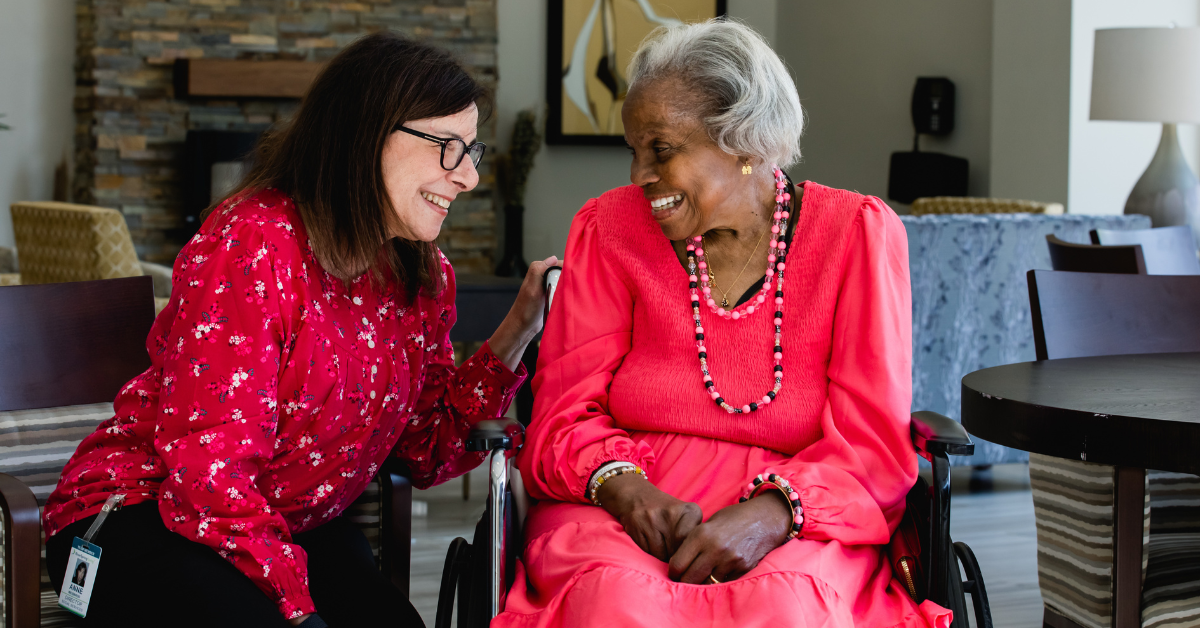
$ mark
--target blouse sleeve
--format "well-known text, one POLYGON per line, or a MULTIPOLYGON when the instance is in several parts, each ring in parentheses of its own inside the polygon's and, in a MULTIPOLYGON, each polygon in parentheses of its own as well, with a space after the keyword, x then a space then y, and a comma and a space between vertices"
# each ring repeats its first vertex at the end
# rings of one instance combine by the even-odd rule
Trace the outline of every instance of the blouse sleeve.
POLYGON ((546 322, 533 386, 535 403, 532 423, 526 431, 526 444, 517 459, 527 491, 533 498, 587 503, 586 486, 593 472, 608 461, 626 461, 645 467, 653 463, 653 453, 648 445, 634 442, 627 433, 616 427, 608 409, 608 391, 615 372, 631 348, 633 297, 620 271, 604 253, 597 231, 597 203, 593 199, 584 206, 573 221, 564 258, 564 269, 558 284, 553 309, 546 322))
POLYGON ((906 495, 917 476, 917 461, 910 435, 911 375, 911 300, 906 232, 899 218, 879 199, 869 198, 860 210, 845 253, 843 277, 835 312, 827 401, 821 417, 822 438, 782 464, 762 470, 762 474, 775 473, 787 479, 798 493, 804 519, 800 535, 815 540, 836 540, 846 544, 886 544, 903 515, 906 495))
POLYGON ((416 403, 412 410, 412 416, 393 451, 409 465, 414 486, 423 489, 456 477, 479 465, 488 453, 466 452, 464 440, 472 426, 481 420, 496 419, 505 413, 528 373, 522 363, 514 373, 494 354, 488 343, 456 369, 449 333, 456 320, 454 273, 443 257, 447 285, 439 302, 443 304, 433 320, 422 320, 422 337, 407 340, 422 343, 428 355, 416 403))
POLYGON ((211 547, 254 582, 289 619, 315 610, 307 585, 307 558, 303 549, 293 544, 285 519, 272 509, 258 487, 258 477, 273 456, 278 417, 276 389, 287 338, 296 323, 286 302, 293 296, 291 267, 278 259, 277 237, 263 232, 280 228, 278 224, 245 221, 218 235, 198 235, 175 265, 177 309, 158 337, 157 349, 163 357, 162 380, 154 445, 166 468, 158 505, 166 527, 190 540, 211 547))

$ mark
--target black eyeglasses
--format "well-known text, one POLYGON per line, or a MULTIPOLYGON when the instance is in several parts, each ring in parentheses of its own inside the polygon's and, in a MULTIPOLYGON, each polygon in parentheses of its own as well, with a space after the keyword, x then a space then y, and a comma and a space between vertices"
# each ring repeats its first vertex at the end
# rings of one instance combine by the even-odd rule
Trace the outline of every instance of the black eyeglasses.
POLYGON ((394 129, 424 139, 441 144, 441 166, 448 171, 453 171, 458 167, 465 156, 469 155, 474 166, 478 167, 486 148, 486 144, 478 142, 468 145, 463 140, 455 138, 441 138, 414 130, 398 124, 394 129))

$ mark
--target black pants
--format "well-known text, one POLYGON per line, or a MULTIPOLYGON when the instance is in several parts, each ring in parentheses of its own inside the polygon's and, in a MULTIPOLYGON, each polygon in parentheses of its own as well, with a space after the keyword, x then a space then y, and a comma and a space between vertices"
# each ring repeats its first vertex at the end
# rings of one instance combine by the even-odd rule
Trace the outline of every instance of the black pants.
MULTIPOLYGON (((248 578, 210 548, 168 530, 159 516, 157 501, 126 507, 109 515, 93 542, 103 548, 85 626, 159 627, 164 626, 288 628, 275 603, 248 578)), ((310 593, 321 618, 333 628, 368 627, 424 627, 422 620, 405 596, 377 569, 366 538, 354 524, 341 517, 292 539, 307 552, 310 593)), ((67 527, 47 541, 47 568, 56 591, 61 587, 74 536, 82 537, 95 518, 90 516, 67 527)))

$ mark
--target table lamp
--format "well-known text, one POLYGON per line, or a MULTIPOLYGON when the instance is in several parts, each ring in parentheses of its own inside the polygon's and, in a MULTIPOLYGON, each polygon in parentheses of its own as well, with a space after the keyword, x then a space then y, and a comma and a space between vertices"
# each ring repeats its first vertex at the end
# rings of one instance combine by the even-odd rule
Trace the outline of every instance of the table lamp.
POLYGON ((1124 213, 1148 214, 1154 227, 1189 225, 1200 243, 1200 183, 1186 161, 1177 138, 1176 123, 1200 123, 1200 28, 1116 28, 1096 30, 1092 82, 1090 120, 1105 120, 1160 122, 1163 127, 1160 144, 1148 167, 1136 184, 1126 202, 1124 213))

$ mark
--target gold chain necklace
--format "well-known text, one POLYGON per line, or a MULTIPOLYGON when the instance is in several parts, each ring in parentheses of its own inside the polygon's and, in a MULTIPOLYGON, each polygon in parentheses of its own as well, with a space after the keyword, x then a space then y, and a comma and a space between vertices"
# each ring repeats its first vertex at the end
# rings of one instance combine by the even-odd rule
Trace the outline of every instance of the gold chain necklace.
MULTIPOLYGON (((731 291, 732 285, 736 285, 736 283, 744 273, 750 262, 756 253, 766 232, 764 229, 754 249, 741 270, 730 286, 731 291)), ((716 281, 715 274, 710 266, 708 272, 712 286, 719 291, 720 289, 716 281)), ((724 308, 730 308, 729 304, 727 300, 728 290, 722 292, 721 305, 724 308)), ((703 245, 706 250, 707 245, 703 245)))

